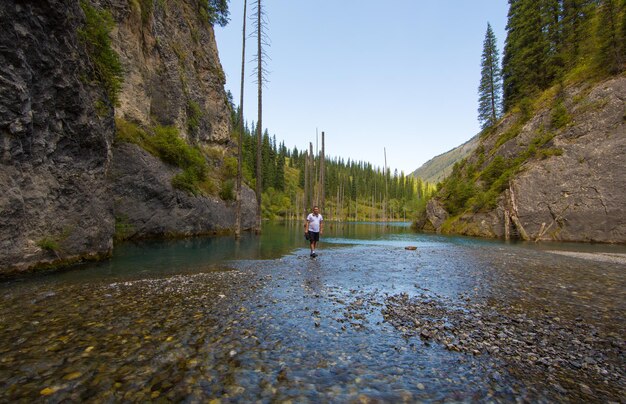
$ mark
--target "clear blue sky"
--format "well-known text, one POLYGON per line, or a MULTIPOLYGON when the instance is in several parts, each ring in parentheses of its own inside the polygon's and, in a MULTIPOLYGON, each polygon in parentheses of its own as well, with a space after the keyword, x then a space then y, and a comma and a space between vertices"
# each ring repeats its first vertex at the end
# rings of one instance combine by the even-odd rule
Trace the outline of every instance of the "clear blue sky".
MULTIPOLYGON (((264 0, 270 46, 265 51, 271 59, 267 60, 268 80, 263 93, 263 126, 290 149, 306 149, 310 141, 316 146, 316 131, 325 132, 327 156, 366 161, 383 168, 386 148, 388 166, 408 174, 433 157, 464 143, 479 131, 477 116, 477 95, 482 47, 488 21, 492 25, 502 56, 508 5, 506 0, 396 0, 388 2, 365 0, 264 0)), ((230 0, 231 22, 225 27, 215 27, 220 59, 226 75, 226 89, 232 92, 235 102, 239 104, 241 65, 241 27, 243 15, 243 0, 230 0)), ((257 120, 257 99, 253 60, 256 49, 255 38, 248 38, 244 113, 248 122, 257 120)), ((252 14, 253 6, 248 4, 248 17, 252 14)), ((248 18, 248 32, 253 29, 248 18)))

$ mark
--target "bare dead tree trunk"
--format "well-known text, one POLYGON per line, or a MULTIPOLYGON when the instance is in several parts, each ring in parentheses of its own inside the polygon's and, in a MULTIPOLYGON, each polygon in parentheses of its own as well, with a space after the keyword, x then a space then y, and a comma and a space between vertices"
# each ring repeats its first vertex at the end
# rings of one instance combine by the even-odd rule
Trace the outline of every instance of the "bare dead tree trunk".
POLYGON ((236 211, 235 234, 235 238, 238 239, 241 237, 241 218, 242 214, 241 210, 242 200, 242 172, 243 156, 242 158, 244 124, 243 123, 244 84, 245 62, 246 29, 247 5, 247 0, 244 0, 243 22, 242 37, 242 59, 241 78, 240 101, 239 107, 240 109, 238 127, 239 127, 238 142, 238 165, 236 189, 236 211))
POLYGON ((325 203, 325 134, 322 130, 321 139, 321 143, 320 166, 320 208, 323 212, 325 203))
POLYGON ((383 202, 383 222, 387 222, 387 211, 388 189, 388 185, 387 176, 388 172, 387 163, 386 152, 386 148, 384 148, 384 162, 385 166, 383 170, 383 175, 385 179, 385 194, 383 202))
POLYGON ((262 181, 263 174, 262 171, 262 99, 263 77, 263 67, 262 58, 263 54, 262 45, 262 34, 263 21, 262 4, 261 0, 257 0, 257 76, 258 106, 257 133, 257 148, 256 171, 256 197, 257 201, 256 224, 256 232, 261 233, 261 215, 262 181))
POLYGON ((310 151, 309 149, 310 162, 309 166, 310 172, 309 171, 310 184, 309 182, 310 188, 309 192, 310 198, 310 205, 306 208, 310 209, 316 204, 317 204, 315 192, 315 182, 316 178, 315 173, 315 155, 314 155, 312 142, 310 142, 310 151))
POLYGON ((303 210, 306 211, 309 205, 310 199, 310 157, 308 151, 305 156, 304 179, 305 182, 304 187, 303 205, 304 203, 303 210))

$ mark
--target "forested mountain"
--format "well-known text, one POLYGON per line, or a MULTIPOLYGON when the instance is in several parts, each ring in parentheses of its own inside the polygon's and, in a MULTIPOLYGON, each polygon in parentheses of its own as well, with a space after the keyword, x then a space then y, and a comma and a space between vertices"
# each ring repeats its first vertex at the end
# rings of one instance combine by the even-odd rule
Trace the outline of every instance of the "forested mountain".
POLYGON ((626 153, 626 76, 626 1, 606 0, 601 1, 511 0, 503 62, 503 100, 505 116, 494 125, 486 127, 480 135, 480 144, 472 154, 456 165, 416 224, 419 228, 454 233, 495 237, 581 241, 626 242, 626 216, 623 206, 626 175, 621 165, 626 153))

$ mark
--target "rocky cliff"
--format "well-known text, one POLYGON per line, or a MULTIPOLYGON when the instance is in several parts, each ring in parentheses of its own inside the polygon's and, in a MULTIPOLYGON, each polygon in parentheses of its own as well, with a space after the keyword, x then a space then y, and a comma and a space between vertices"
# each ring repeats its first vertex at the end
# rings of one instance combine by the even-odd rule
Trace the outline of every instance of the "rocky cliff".
MULTIPOLYGON (((224 81, 211 25, 201 18, 195 1, 150 1, 106 0, 88 2, 98 10, 107 10, 113 18, 112 46, 122 61, 124 81, 115 107, 108 92, 94 74, 94 61, 80 35, 85 23, 85 13, 80 3, 48 0, 39 2, 4 1, 0 5, 0 179, 0 274, 105 257, 111 253, 116 230, 123 229, 124 237, 183 236, 227 231, 233 226, 234 202, 226 202, 207 191, 196 195, 172 186, 172 178, 181 171, 136 145, 116 139, 116 119, 148 129, 155 126, 173 127, 183 141, 201 151, 211 170, 221 172, 224 158, 233 154, 234 145, 230 138, 230 111, 224 90, 224 81)), ((253 194, 247 188, 244 193, 244 225, 250 227, 254 220, 253 194)))
POLYGON ((459 166, 435 198, 431 200, 425 214, 417 224, 421 229, 478 236, 538 240, 626 243, 626 172, 623 165, 626 160, 626 77, 621 76, 593 85, 578 85, 563 89, 558 94, 547 92, 531 109, 510 114, 493 130, 482 135, 480 144, 474 153, 459 166), (466 198, 459 198, 459 193, 466 193, 466 198))
POLYGON ((99 86, 84 78, 90 76, 92 68, 84 48, 76 34, 83 13, 77 2, 19 2, 7 1, 0 4, 0 142, 2 149, 0 159, 0 268, 20 270, 34 266, 105 256, 111 252, 114 227, 112 207, 106 194, 105 176, 111 159, 111 144, 115 131, 112 110, 106 107, 104 113, 97 113, 96 106, 99 100, 106 99, 106 94, 99 86))
MULTIPOLYGON (((199 11, 197 1, 163 2, 108 0, 102 2, 102 7, 111 11, 117 23, 113 35, 113 45, 121 57, 125 72, 125 79, 120 96, 120 104, 115 110, 116 118, 135 123, 144 128, 159 126, 174 126, 183 139, 205 151, 214 171, 221 170, 224 157, 234 154, 236 146, 231 139, 231 113, 224 87, 225 79, 219 59, 213 29, 199 11)), ((122 228, 124 238, 135 237, 182 236, 218 233, 230 230, 234 224, 234 203, 223 201, 214 195, 198 197, 174 188, 171 179, 180 171, 162 162, 139 147, 122 142, 114 142, 109 182, 118 229, 122 228)), ((247 186, 243 189, 242 224, 245 229, 254 226, 255 196, 247 186)), ((214 178, 218 189, 223 178, 214 178)))

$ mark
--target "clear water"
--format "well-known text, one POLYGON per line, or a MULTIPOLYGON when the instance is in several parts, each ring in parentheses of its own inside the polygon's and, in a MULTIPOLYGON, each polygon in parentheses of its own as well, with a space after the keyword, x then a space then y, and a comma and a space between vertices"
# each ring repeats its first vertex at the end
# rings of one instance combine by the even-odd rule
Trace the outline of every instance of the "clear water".
MULTIPOLYGON (((406 223, 327 223, 319 248, 319 258, 310 259, 301 223, 265 224, 261 237, 246 233, 240 241, 227 237, 129 243, 118 246, 110 260, 73 267, 65 271, 15 279, 0 284, 0 401, 168 401, 272 402, 277 401, 311 402, 490 401, 620 401, 624 395, 624 345, 626 301, 626 265, 620 261, 601 261, 553 252, 626 254, 624 246, 561 244, 509 244, 481 239, 414 234, 406 223), (572 354, 548 368, 484 352, 479 355, 446 349, 443 344, 389 323, 384 314, 391 298, 401 296, 435 308, 426 320, 451 325, 464 314, 482 313, 503 323, 490 323, 494 335, 512 331, 511 347, 523 336, 514 333, 545 335, 546 340, 553 338, 543 328, 568 334, 579 343, 568 350, 581 352, 580 359, 572 354), (610 367, 585 365, 596 357, 610 367), (532 322, 529 330, 518 327, 519 318, 532 322)), ((516 347, 515 355, 532 357, 534 348, 516 347)), ((561 339, 555 342, 555 352, 571 345, 561 339)), ((458 334, 473 329, 460 322, 458 334)))

